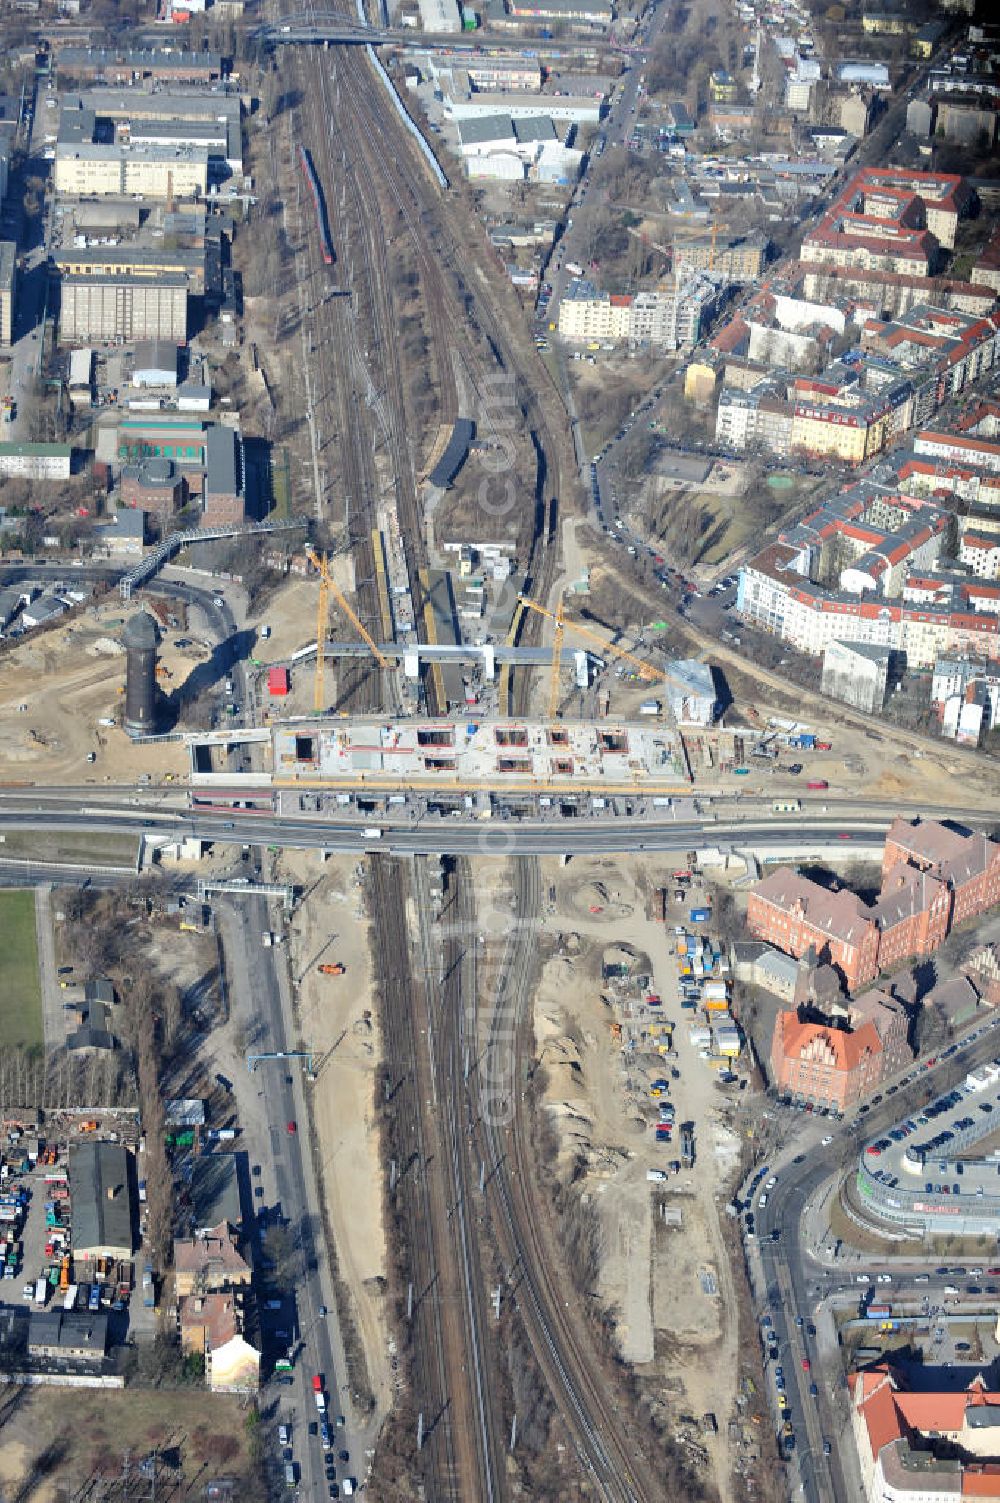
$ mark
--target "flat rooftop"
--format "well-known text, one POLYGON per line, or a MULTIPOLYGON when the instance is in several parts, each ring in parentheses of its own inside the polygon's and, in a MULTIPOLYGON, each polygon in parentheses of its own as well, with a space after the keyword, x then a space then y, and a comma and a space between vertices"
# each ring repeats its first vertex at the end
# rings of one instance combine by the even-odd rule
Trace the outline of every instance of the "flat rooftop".
POLYGON ((501 792, 506 788, 580 787, 635 790, 661 780, 674 786, 682 779, 683 762, 676 736, 667 726, 654 722, 647 724, 446 719, 420 722, 361 721, 317 726, 315 720, 282 723, 272 729, 275 781, 336 782, 423 787, 460 784, 501 792))
POLYGON ((862 1155, 867 1173, 890 1189, 924 1193, 926 1213, 945 1212, 972 1215, 988 1210, 989 1202, 1000 1205, 1000 1146, 978 1155, 976 1146, 1000 1133, 1000 1061, 978 1067, 955 1086, 865 1144, 862 1155))

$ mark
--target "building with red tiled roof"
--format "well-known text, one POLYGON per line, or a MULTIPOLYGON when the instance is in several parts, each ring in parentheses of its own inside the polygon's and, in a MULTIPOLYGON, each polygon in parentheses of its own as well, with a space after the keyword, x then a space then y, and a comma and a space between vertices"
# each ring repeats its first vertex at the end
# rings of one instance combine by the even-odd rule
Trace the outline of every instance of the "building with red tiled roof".
POLYGON ((886 1362, 848 1376, 853 1428, 866 1494, 871 1503, 900 1503, 909 1498, 915 1503, 953 1503, 961 1499, 1000 1499, 1000 1392, 992 1391, 979 1373, 965 1389, 912 1392, 902 1372, 886 1362))
POLYGON ((778 1013, 772 1038, 771 1063, 772 1083, 778 1091, 839 1111, 845 1111, 872 1092, 883 1078, 883 1050, 876 1028, 868 1021, 855 1031, 802 1020, 795 1011, 778 1013))
MULTIPOLYGON (((835 968, 851 992, 910 959, 935 953, 955 925, 1000 903, 1000 845, 984 836, 956 830, 938 822, 895 820, 886 837, 880 893, 872 906, 845 888, 830 890, 786 867, 780 867, 750 890, 746 923, 751 935, 797 959, 813 951, 816 959, 835 968)), ((819 1023, 811 1010, 781 1014, 776 1022, 771 1051, 772 1081, 778 1089, 842 1110, 900 1068, 908 1057, 906 1012, 890 994, 875 990, 819 1023)))

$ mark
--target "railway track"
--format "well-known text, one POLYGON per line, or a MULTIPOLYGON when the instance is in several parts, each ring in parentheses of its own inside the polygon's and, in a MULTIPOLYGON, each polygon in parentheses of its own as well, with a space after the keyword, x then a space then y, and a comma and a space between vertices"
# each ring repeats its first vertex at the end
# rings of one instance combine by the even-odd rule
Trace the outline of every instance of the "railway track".
MULTIPOLYGON (((406 908, 398 865, 374 859, 373 908, 395 1090, 410 1092, 407 1114, 416 1136, 403 1201, 416 1290, 413 1375, 425 1408, 434 1412, 421 1454, 428 1497, 493 1498, 502 1495, 503 1461, 490 1363, 483 1352, 483 1287, 469 1224, 471 1143, 491 1167, 489 1205, 536 1358, 595 1488, 613 1503, 644 1503, 658 1496, 639 1459, 620 1442, 621 1420, 593 1377, 596 1355, 562 1305, 531 1193, 523 1121, 517 1114, 510 1146, 473 1097, 474 1140, 461 1125, 458 1102, 465 1100, 463 998, 476 996, 474 914, 468 877, 458 885, 464 957, 453 957, 441 1022, 445 1089, 438 1097, 433 1007, 425 989, 408 987, 409 958, 401 953, 399 918, 406 908), (453 1202, 446 1203, 443 1172, 428 1173, 423 1105, 442 1100, 453 1202), (423 996, 426 1035, 415 1029, 413 1011, 415 995, 423 996), (506 1160, 513 1147, 514 1174, 506 1160)), ((450 353, 456 349, 467 382, 488 412, 496 373, 530 376, 501 313, 480 292, 472 297, 474 324, 492 350, 488 359, 468 325, 470 289, 459 269, 460 227, 402 131, 361 51, 340 50, 332 86, 329 52, 299 55, 301 134, 306 134, 330 203, 338 279, 350 283, 359 309, 313 297, 311 348, 318 358, 322 400, 332 391, 337 402, 341 455, 351 502, 346 531, 356 566, 358 605, 374 621, 378 611, 370 535, 378 500, 378 477, 372 460, 375 416, 389 457, 399 519, 413 585, 425 560, 423 527, 408 436, 383 220, 371 188, 377 178, 415 246, 436 354, 444 421, 459 415, 459 391, 450 353), (367 371, 379 399, 364 406, 359 392, 358 325, 366 313, 367 371)), ((572 472, 563 468, 561 446, 541 402, 530 394, 525 404, 539 456, 540 487, 525 529, 534 591, 547 595, 557 565, 551 504, 572 472)), ((534 939, 521 923, 510 938, 509 983, 490 1017, 490 1048, 500 1047, 506 1007, 524 1024, 534 939)), ((537 912, 538 863, 517 863, 520 914, 537 912)), ((427 977, 429 937, 419 887, 415 894, 427 977)), ((310 277, 321 275, 318 240, 309 245, 310 277)), ((517 709, 526 705, 528 680, 517 682, 517 709)), ((372 698, 373 667, 360 691, 372 698)), ((428 698, 432 713, 445 710, 428 698)))
MULTIPOLYGON (((418 858, 413 864, 413 885, 424 970, 429 1037, 433 1039, 433 1057, 441 1076, 440 1115, 444 1122, 452 1249, 460 1277, 468 1376, 468 1405, 474 1418, 470 1428, 476 1444, 480 1484, 478 1495, 486 1503, 496 1503, 505 1495, 504 1428, 496 1399, 493 1364, 486 1349, 487 1314, 483 1274, 473 1214, 475 1179, 478 1163, 473 1165, 463 1106, 466 1060, 475 1040, 465 1037, 466 999, 476 995, 476 945, 448 924, 443 948, 438 942, 442 933, 431 911, 428 858, 418 858)), ((459 888, 458 900, 469 907, 474 928, 471 887, 459 888)), ((471 1489, 462 1496, 473 1498, 471 1489)))
MULTIPOLYGON (((544 1232, 551 1209, 541 1203, 528 1150, 529 1133, 519 1061, 530 1053, 530 998, 536 952, 536 919, 541 910, 540 867, 537 858, 516 858, 513 864, 515 912, 488 1017, 485 1051, 470 1081, 471 1131, 485 1159, 494 1231, 508 1268, 508 1282, 538 1363, 576 1447, 580 1462, 600 1496, 610 1503, 654 1503, 662 1497, 662 1487, 630 1435, 629 1420, 600 1379, 601 1363, 589 1333, 564 1297, 565 1285, 560 1283, 558 1250, 544 1232), (506 1080, 498 1093, 493 1084, 506 1080)), ((460 862, 457 879, 460 887, 473 883, 467 862, 460 862)), ((475 943, 474 924, 468 927, 468 943, 475 943)))
POLYGON ((376 948, 376 979, 382 1002, 385 1084, 391 1111, 397 1173, 389 1200, 404 1227, 411 1284, 409 1316, 412 1354, 411 1372, 415 1410, 424 1415, 421 1446, 417 1460, 427 1499, 463 1503, 462 1483, 471 1465, 466 1451, 470 1440, 457 1432, 449 1379, 461 1367, 464 1349, 449 1330, 435 1243, 435 1228, 446 1225, 447 1206, 442 1204, 440 1161, 435 1146, 427 1141, 424 1123, 426 1103, 434 1098, 435 1085, 430 1060, 430 1041, 419 1047, 413 1001, 424 990, 411 972, 411 955, 404 921, 407 891, 402 862, 376 855, 369 864, 372 923, 381 941, 376 948))

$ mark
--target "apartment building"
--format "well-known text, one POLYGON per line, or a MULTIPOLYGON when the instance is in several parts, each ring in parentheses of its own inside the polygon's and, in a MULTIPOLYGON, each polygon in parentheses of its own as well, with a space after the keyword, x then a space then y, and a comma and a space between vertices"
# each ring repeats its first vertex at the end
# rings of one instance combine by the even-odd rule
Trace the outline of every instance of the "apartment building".
POLYGON ((851 405, 815 400, 796 400, 793 409, 790 443, 792 451, 797 450, 815 457, 830 457, 852 464, 861 464, 883 450, 890 432, 890 409, 887 402, 859 394, 851 405))
POLYGON ((16 300, 17 278, 17 250, 16 243, 12 241, 0 240, 0 348, 10 347, 13 341, 16 300))
POLYGON ((759 384, 748 391, 726 386, 720 394, 716 417, 716 437, 719 443, 738 452, 754 449, 780 456, 786 456, 791 450, 794 407, 776 384, 759 384))
POLYGON ((816 226, 804 238, 800 255, 803 262, 927 276, 941 263, 940 248, 953 249, 958 219, 971 213, 975 195, 959 176, 871 166, 856 173, 816 226))
POLYGON ((834 640, 824 650, 821 688, 823 693, 851 705, 867 714, 879 714, 885 706, 893 657, 892 649, 871 644, 834 640))
POLYGON ((808 655, 820 656, 833 641, 871 643, 905 653, 909 668, 931 668, 940 655, 964 652, 994 660, 1000 657, 1000 618, 981 612, 974 597, 958 598, 958 591, 950 590, 945 598, 921 602, 901 601, 831 590, 807 577, 808 562, 798 548, 777 542, 768 546, 740 571, 737 608, 744 619, 808 655))
POLYGON ((970 528, 963 533, 959 547, 959 560, 970 568, 975 575, 988 580, 1000 580, 1000 535, 979 533, 970 528))
POLYGON ((925 303, 913 306, 902 318, 895 320, 868 319, 864 324, 860 343, 863 350, 891 359, 900 371, 911 373, 923 372, 934 377, 937 384, 936 399, 938 403, 958 394, 968 385, 993 368, 1000 353, 1000 314, 994 313, 979 317, 925 303))
POLYGON ((951 1380, 954 1370, 949 1370, 944 1383, 937 1389, 927 1380, 915 1391, 902 1371, 887 1362, 848 1374, 852 1425, 867 1503, 963 1503, 1000 1498, 1000 1468, 995 1459, 996 1446, 994 1417, 1000 1405, 1000 1393, 991 1391, 982 1373, 978 1371, 966 1387, 956 1387, 951 1380))
POLYGON ((953 495, 966 502, 978 502, 987 507, 1000 506, 1000 475, 990 475, 968 466, 912 457, 906 459, 899 465, 898 476, 901 484, 913 495, 953 495))
POLYGON ((672 247, 674 268, 679 269, 684 266, 699 270, 710 271, 726 281, 745 282, 758 280, 764 268, 769 243, 764 235, 752 234, 728 243, 711 234, 674 239, 672 247))
POLYGON ((969 282, 952 279, 867 269, 859 266, 822 265, 799 261, 796 269, 801 272, 804 296, 821 302, 846 297, 871 304, 875 313, 887 318, 901 318, 912 307, 926 302, 980 317, 990 313, 995 305, 995 299, 989 286, 979 285, 974 272, 969 282))
POLYGON ((1000 474, 1000 444, 969 435, 943 432, 925 428, 914 436, 913 448, 915 455, 958 464, 962 464, 1000 474))
POLYGON ((1000 297, 1000 228, 994 234, 974 264, 969 278, 973 284, 981 285, 1000 297))
POLYGON ((81 142, 61 142, 55 148, 54 185, 57 192, 74 197, 129 196, 143 198, 176 199, 204 197, 207 191, 209 152, 204 146, 190 145, 181 147, 150 144, 131 146, 81 142))
POLYGON ((59 338, 62 344, 76 345, 114 341, 129 343, 145 339, 183 346, 187 338, 188 280, 183 274, 163 273, 154 279, 129 275, 107 276, 77 276, 64 278, 61 290, 59 338))
POLYGON ((717 294, 717 286, 709 278, 690 275, 676 282, 668 277, 653 291, 617 295, 599 291, 587 280, 574 281, 560 302, 558 328, 561 337, 575 341, 625 341, 667 349, 690 348, 697 342, 703 322, 711 315, 717 294))

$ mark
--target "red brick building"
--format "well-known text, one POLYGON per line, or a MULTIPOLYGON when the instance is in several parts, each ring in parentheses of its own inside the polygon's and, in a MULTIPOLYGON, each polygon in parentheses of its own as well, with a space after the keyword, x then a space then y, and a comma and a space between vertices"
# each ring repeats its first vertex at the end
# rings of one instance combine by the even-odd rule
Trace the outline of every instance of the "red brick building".
POLYGON ((187 503, 187 482, 171 460, 160 458, 149 458, 137 464, 123 466, 120 484, 121 502, 124 506, 143 510, 157 519, 163 531, 169 531, 173 516, 187 503))
POLYGON ((871 908, 849 890, 831 891, 783 866, 755 886, 748 899, 747 924, 752 935, 797 958, 814 946, 818 960, 837 968, 849 990, 855 991, 908 958, 933 954, 955 926, 1000 904, 1000 845, 982 835, 954 830, 940 822, 895 820, 888 832, 883 857, 881 891, 871 908))
POLYGON ((909 1012, 905 1005, 890 994, 877 988, 836 1011, 837 1015, 821 1022, 800 1011, 779 1012, 772 1037, 771 1080, 777 1091, 843 1112, 876 1089, 883 1082, 900 1071, 913 1059, 908 1042, 909 1012))
POLYGON ((819 961, 833 965, 842 975, 849 989, 856 990, 871 981, 878 972, 879 931, 872 915, 860 898, 846 889, 831 891, 783 866, 758 883, 748 897, 747 925, 752 935, 798 958, 812 947, 819 961))
POLYGON ((882 1079, 882 1049, 874 1024, 867 1023, 853 1033, 835 1027, 802 1021, 795 1012, 781 1012, 777 1016, 772 1041, 771 1073, 773 1083, 778 1090, 843 1112, 871 1092, 882 1079))
POLYGON ((881 972, 891 971, 907 958, 928 956, 942 944, 948 933, 951 913, 951 894, 947 884, 931 873, 900 862, 884 875, 880 894, 871 912, 880 932, 878 966, 881 972))
POLYGON ((948 887, 951 895, 950 928, 987 911, 1000 901, 1000 845, 980 834, 963 833, 937 821, 909 821, 899 818, 893 822, 887 834, 883 858, 883 875, 899 863, 906 863, 922 871, 930 872, 948 887))

